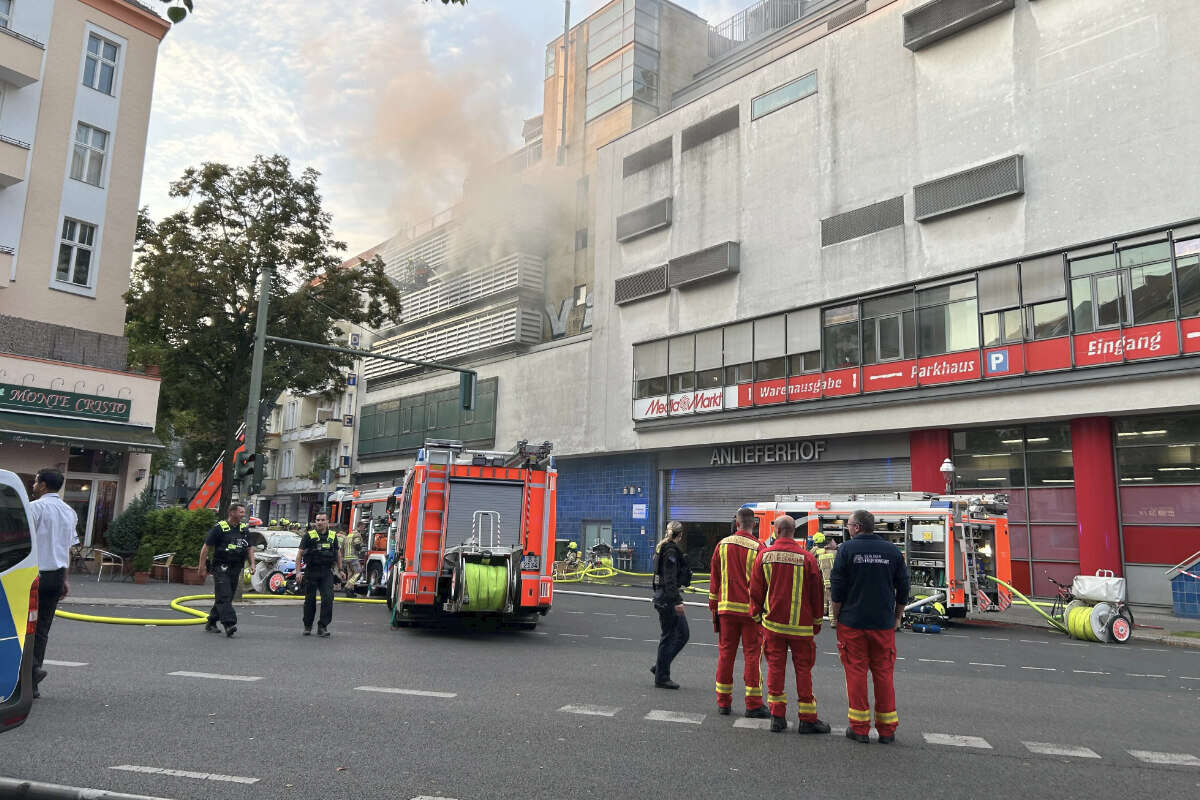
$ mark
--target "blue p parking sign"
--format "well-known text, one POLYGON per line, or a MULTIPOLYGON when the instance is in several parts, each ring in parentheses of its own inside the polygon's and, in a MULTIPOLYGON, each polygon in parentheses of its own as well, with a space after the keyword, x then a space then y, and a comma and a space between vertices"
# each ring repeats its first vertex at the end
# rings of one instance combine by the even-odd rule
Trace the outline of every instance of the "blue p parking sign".
POLYGON ((986 371, 988 375, 1006 374, 1009 370, 1009 357, 1007 348, 1002 350, 991 351, 986 354, 986 371))

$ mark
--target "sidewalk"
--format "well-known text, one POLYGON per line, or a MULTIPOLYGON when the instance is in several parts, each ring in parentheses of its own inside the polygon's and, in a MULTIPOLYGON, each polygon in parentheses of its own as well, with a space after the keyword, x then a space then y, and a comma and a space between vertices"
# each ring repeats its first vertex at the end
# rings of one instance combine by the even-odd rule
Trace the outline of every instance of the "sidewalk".
MULTIPOLYGON (((1166 609, 1134 606, 1132 610, 1136 623, 1132 635, 1132 641, 1151 642, 1180 647, 1200 648, 1200 620, 1176 617, 1166 609)), ((1051 630, 1049 623, 1034 610, 1024 605, 1015 604, 1001 613, 977 613, 968 617, 967 624, 986 625, 1019 625, 1047 630, 1051 630)))

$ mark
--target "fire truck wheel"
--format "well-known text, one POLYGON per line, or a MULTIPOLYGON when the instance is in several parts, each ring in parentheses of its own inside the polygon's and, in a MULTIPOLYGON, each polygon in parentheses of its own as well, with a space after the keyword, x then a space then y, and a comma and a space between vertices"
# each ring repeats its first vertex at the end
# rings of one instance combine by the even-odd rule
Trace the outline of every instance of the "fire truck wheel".
POLYGON ((394 575, 390 575, 388 581, 386 595, 386 603, 389 610, 393 610, 395 606, 395 580, 394 575))

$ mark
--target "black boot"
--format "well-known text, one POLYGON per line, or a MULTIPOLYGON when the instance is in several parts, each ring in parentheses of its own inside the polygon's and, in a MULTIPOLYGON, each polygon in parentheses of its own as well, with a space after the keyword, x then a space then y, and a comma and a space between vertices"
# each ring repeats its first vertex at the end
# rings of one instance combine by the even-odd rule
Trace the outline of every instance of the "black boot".
POLYGON ((848 728, 845 734, 846 738, 856 742, 865 744, 870 742, 869 735, 856 733, 852 730, 848 728))
POLYGON ((235 634, 237 630, 237 625, 230 625, 226 627, 225 632, 227 638, 232 638, 235 634))
POLYGON ((764 707, 761 706, 753 709, 747 709, 744 715, 746 718, 759 719, 767 719, 771 718, 769 711, 764 707))
POLYGON ((829 734, 832 728, 825 722, 818 719, 814 722, 802 721, 798 722, 798 734, 829 734))
POLYGON ((718 706, 718 714, 723 716, 731 714, 731 708, 724 706, 718 706))
POLYGON ((655 682, 655 688, 678 690, 681 686, 672 680, 668 679, 663 681, 657 680, 655 682))
POLYGON ((771 732, 781 732, 786 730, 788 726, 786 718, 779 716, 771 716, 771 726, 770 728, 771 732))
POLYGON ((219 628, 215 622, 210 621, 206 623, 204 630, 209 633, 220 633, 219 628))
POLYGON ((317 637, 328 638, 330 634, 325 626, 318 624, 317 637))

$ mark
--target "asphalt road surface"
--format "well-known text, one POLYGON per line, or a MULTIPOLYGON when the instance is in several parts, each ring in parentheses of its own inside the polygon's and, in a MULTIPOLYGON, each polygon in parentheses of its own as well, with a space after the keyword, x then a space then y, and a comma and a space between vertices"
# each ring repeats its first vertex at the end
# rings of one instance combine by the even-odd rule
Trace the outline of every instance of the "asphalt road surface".
MULTIPOLYGON (((240 609, 239 635, 232 640, 189 628, 113 626, 56 620, 48 653, 50 676, 27 724, 0 737, 0 776, 174 798, 506 798, 921 797, 1200 797, 1200 649, 1083 644, 1025 627, 956 628, 938 636, 902 633, 896 677, 900 725, 895 746, 857 745, 838 735, 845 724, 845 694, 832 631, 820 634, 814 678, 820 716, 836 727, 832 737, 773 734, 741 716, 739 662, 733 716, 717 716, 713 691, 716 646, 706 608, 688 607, 693 639, 672 669, 682 691, 655 690, 649 671, 658 626, 647 601, 558 593, 554 610, 534 632, 391 629, 385 607, 338 603, 330 640, 300 636, 300 606, 260 603, 240 609)), ((146 616, 169 613, 161 609, 103 608, 94 613, 146 616)))

